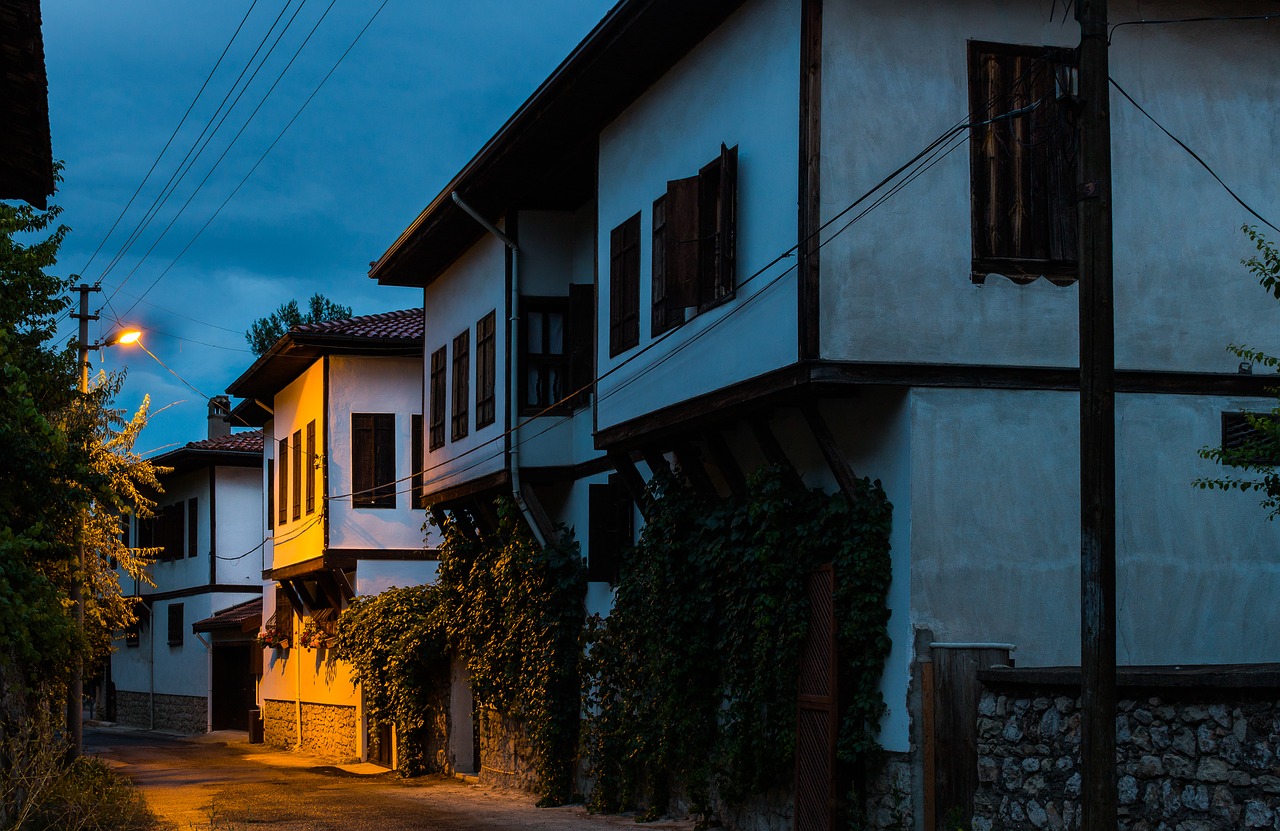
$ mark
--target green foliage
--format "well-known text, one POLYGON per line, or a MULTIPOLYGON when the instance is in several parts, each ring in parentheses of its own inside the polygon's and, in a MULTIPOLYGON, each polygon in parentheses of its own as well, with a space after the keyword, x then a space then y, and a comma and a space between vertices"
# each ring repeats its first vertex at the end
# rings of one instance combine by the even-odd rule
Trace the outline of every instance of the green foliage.
MULTIPOLYGON (((1280 475, 1277 471, 1275 461, 1280 458, 1280 402, 1268 413, 1246 414, 1246 421, 1255 432, 1253 437, 1238 447, 1229 448, 1208 446, 1199 451, 1200 457, 1232 469, 1239 474, 1200 478, 1193 483, 1201 489, 1238 490, 1242 492, 1255 491, 1261 496, 1260 505, 1268 510, 1268 519, 1275 519, 1280 513, 1280 475)), ((1280 250, 1258 232, 1255 227, 1245 226, 1242 230, 1253 243, 1258 253, 1241 263, 1258 278, 1260 285, 1276 299, 1280 301, 1280 250)), ((1280 368, 1280 358, 1242 345, 1232 344, 1227 349, 1243 361, 1272 369, 1280 368)))
POLYGON ((22 828, 34 831, 148 831, 158 828, 158 822, 138 788, 127 779, 114 771, 100 758, 80 757, 62 772, 42 801, 35 814, 22 828))
POLYGON ((567 531, 542 547, 531 537, 511 500, 498 500, 498 528, 492 533, 481 532, 456 514, 444 521, 438 584, 444 594, 445 624, 451 642, 470 670, 472 691, 479 703, 521 723, 528 733, 544 804, 562 804, 572 799, 575 750, 578 742, 580 671, 586 574, 577 543, 567 531))
POLYGON ((268 316, 254 321, 245 333, 246 340, 254 354, 259 356, 267 352, 276 341, 294 326, 348 318, 352 315, 351 307, 335 303, 318 293, 309 298, 307 314, 302 313, 296 300, 291 300, 280 306, 268 316))
POLYGON ((351 664, 353 678, 361 684, 368 710, 376 720, 394 723, 398 738, 399 771, 405 776, 426 772, 430 761, 423 755, 431 737, 431 729, 442 717, 449 676, 449 652, 441 605, 443 594, 437 585, 390 589, 374 597, 356 598, 339 618, 335 656, 351 664))
POLYGON ((650 485, 654 505, 634 553, 626 559, 610 617, 592 622, 584 694, 588 716, 586 743, 594 785, 592 808, 608 811, 625 810, 643 798, 654 817, 666 812, 673 787, 682 787, 694 813, 710 814, 713 793, 733 805, 790 779, 793 772, 799 661, 809 621, 804 578, 819 563, 832 562, 837 581, 835 600, 842 667, 854 689, 840 734, 840 756, 856 763, 876 748, 875 732, 884 707, 877 687, 889 645, 885 599, 890 577, 888 543, 891 509, 879 485, 863 480, 855 507, 842 497, 787 486, 779 470, 768 468, 752 477, 745 497, 706 499, 671 475, 658 475, 650 485))

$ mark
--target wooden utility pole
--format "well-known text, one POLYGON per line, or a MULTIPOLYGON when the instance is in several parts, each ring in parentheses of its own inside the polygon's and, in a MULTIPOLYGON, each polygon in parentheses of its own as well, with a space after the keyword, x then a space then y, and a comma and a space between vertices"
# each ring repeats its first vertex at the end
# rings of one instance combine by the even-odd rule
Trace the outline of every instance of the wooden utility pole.
MULTIPOLYGON (((83 655, 78 651, 73 664, 68 692, 67 711, 67 729, 70 745, 67 755, 73 759, 81 754, 83 745, 83 655)), ((78 312, 71 315, 79 323, 77 344, 78 364, 78 390, 82 396, 88 393, 89 353, 90 347, 88 333, 89 321, 98 319, 98 315, 89 313, 89 296, 91 292, 102 290, 98 286, 82 284, 74 289, 79 293, 78 312)), ((82 636, 85 630, 82 585, 84 577, 85 557, 82 517, 81 526, 77 531, 78 563, 73 572, 69 589, 77 632, 82 636)))
POLYGON ((1117 826, 1117 785, 1115 760, 1116 673, 1115 590, 1115 448, 1112 217, 1107 10, 1106 0, 1076 0, 1081 36, 1079 59, 1079 267, 1081 454, 1081 701, 1082 827, 1084 831, 1114 831, 1117 826))

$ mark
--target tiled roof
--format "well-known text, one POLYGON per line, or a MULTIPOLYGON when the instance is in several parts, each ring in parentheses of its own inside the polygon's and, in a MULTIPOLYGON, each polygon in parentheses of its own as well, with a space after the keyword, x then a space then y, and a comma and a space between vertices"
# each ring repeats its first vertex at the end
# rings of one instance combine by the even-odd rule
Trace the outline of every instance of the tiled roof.
POLYGON ((203 450, 225 452, 252 452, 261 453, 263 449, 263 431, 259 429, 250 431, 234 432, 230 435, 186 443, 184 449, 203 450))
POLYGON ((208 618, 195 622, 192 627, 195 632, 229 629, 234 631, 249 632, 256 631, 261 624, 263 602, 261 598, 255 598, 220 611, 208 618))
POLYGON ((293 327, 290 332, 295 335, 299 333, 374 338, 394 338, 421 339, 423 335, 423 308, 411 309, 361 316, 312 324, 304 324, 293 327))

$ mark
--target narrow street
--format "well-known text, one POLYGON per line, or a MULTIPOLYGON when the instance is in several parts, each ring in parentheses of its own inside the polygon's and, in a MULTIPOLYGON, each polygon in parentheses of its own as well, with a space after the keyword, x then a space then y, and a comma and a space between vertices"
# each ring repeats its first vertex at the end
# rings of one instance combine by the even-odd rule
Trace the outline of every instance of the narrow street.
MULTIPOLYGON (((540 810, 529 795, 497 791, 438 776, 405 780, 367 765, 335 767, 303 755, 248 744, 244 734, 230 731, 190 739, 116 728, 88 727, 85 731, 85 753, 101 756, 140 786, 153 810, 176 831, 366 831, 434 830, 589 831, 635 827, 634 817, 588 815, 580 805, 540 810)), ((654 829, 690 829, 692 823, 662 822, 645 825, 654 829)))

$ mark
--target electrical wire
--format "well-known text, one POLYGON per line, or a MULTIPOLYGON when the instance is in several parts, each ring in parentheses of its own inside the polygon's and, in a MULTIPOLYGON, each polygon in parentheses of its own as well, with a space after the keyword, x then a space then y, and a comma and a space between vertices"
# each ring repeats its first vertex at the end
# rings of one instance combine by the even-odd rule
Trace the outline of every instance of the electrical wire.
POLYGON ((1166 128, 1145 109, 1122 87, 1118 84, 1114 78, 1109 78, 1110 84, 1144 116, 1188 154, 1215 179, 1222 188, 1242 207, 1252 216, 1274 231, 1280 234, 1280 228, 1264 217, 1244 200, 1230 187, 1221 178, 1205 160, 1185 143, 1166 128))
POLYGON ((1237 16, 1204 16, 1183 18, 1125 21, 1111 25, 1108 37, 1108 46, 1112 43, 1116 31, 1122 27, 1217 22, 1256 21, 1269 21, 1275 19, 1280 19, 1280 13, 1268 13, 1268 14, 1237 16))

